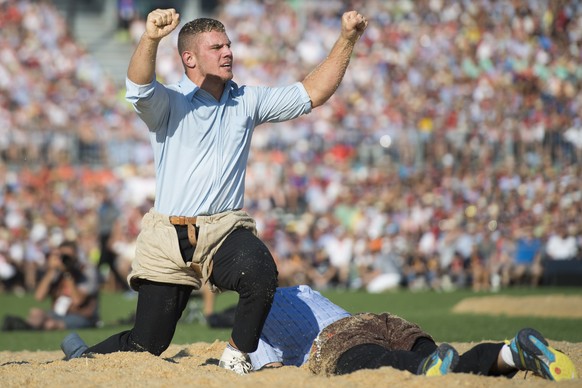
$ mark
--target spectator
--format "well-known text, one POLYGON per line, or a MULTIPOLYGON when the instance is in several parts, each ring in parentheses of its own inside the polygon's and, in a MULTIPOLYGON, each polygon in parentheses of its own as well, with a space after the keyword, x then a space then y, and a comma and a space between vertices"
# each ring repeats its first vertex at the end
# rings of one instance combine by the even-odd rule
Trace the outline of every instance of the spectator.
MULTIPOLYGON (((315 252, 313 261, 310 266, 307 267, 307 277, 308 283, 313 285, 314 288, 321 291, 336 287, 338 283, 338 268, 331 264, 329 256, 326 250, 320 249, 315 252)), ((297 280, 292 285, 301 284, 297 280)))
POLYGON ((568 225, 560 224, 556 227, 554 232, 551 233, 546 244, 546 253, 549 260, 575 260, 578 256, 578 247, 576 239, 576 226, 573 224, 568 225))
POLYGON ((471 279, 471 286, 473 291, 478 292, 484 291, 488 291, 490 287, 490 275, 489 270, 488 261, 484 254, 477 248, 479 247, 475 245, 470 256, 469 261, 469 268, 471 279))
POLYGON ((76 241, 64 241, 59 247, 52 250, 47 259, 47 271, 41 279, 35 292, 35 298, 40 302, 47 298, 51 299, 51 308, 47 311, 36 307, 31 309, 25 323, 14 317, 6 317, 4 323, 3 330, 9 330, 21 328, 36 330, 53 330, 76 329, 95 327, 99 321, 99 301, 98 284, 95 267, 79 260, 76 241))
POLYGON ((538 285, 542 275, 542 267, 541 263, 543 251, 543 244, 542 240, 534 235, 534 228, 531 226, 525 226, 515 231, 516 245, 510 269, 509 267, 511 284, 521 284, 528 283, 533 286, 538 285))
MULTIPOLYGON (((102 188, 99 192, 100 196, 100 204, 97 211, 98 217, 98 225, 99 235, 98 233, 100 254, 97 270, 101 271, 101 267, 108 266, 108 276, 112 283, 112 290, 118 290, 120 289, 125 291, 129 288, 125 277, 121 274, 118 263, 118 258, 122 248, 118 245, 114 248, 113 232, 119 220, 120 211, 115 204, 111 195, 106 188, 102 188)), ((104 278, 101 282, 105 282, 104 278)))
POLYGON ((385 241, 373 240, 369 242, 368 247, 370 254, 370 261, 359 261, 359 273, 363 288, 368 292, 373 293, 379 293, 398 288, 403 281, 402 271, 404 271, 402 267, 402 258, 399 254, 399 252, 392 239, 387 238, 385 241))
POLYGON ((492 253, 488 262, 489 267, 489 271, 491 274, 491 290, 495 292, 499 291, 502 287, 506 287, 510 286, 509 267, 510 269, 515 244, 511 236, 503 236, 498 232, 491 235, 496 248, 492 253))
POLYGON ((468 286, 469 282, 468 274, 466 270, 466 263, 463 257, 459 252, 455 252, 451 264, 448 269, 447 274, 449 275, 450 283, 453 287, 453 288, 460 289, 466 288, 468 286))
POLYGON ((24 292, 24 289, 21 284, 23 283, 21 278, 21 274, 18 270, 16 265, 9 260, 9 256, 6 251, 6 248, 0 248, 0 290, 4 292, 24 292))
POLYGON ((329 235, 324 248, 329 259, 330 264, 337 270, 337 287, 348 288, 349 286, 349 275, 353 257, 354 240, 350 232, 341 226, 338 226, 333 234, 329 235))
POLYGON ((427 288, 427 272, 428 270, 426 261, 426 257, 416 250, 407 255, 403 268, 403 273, 405 277, 405 281, 408 288, 412 290, 422 290, 427 288))

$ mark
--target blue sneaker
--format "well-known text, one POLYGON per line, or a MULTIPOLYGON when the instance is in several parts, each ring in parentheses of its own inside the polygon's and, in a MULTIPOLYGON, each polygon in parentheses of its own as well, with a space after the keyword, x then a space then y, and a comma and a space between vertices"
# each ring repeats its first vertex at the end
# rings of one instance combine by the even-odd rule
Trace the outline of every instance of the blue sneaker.
POLYGON ((65 337, 61 343, 61 348, 65 355, 65 359, 68 360, 81 357, 88 350, 88 346, 85 343, 79 336, 77 333, 71 333, 65 337))
POLYGON ((539 376, 552 381, 571 380, 578 378, 577 372, 573 363, 568 356, 550 346, 545 338, 540 333, 530 328, 526 328, 519 331, 515 337, 508 344, 511 350, 514 363, 519 370, 530 371, 539 376))
POLYGON ((457 351, 450 344, 443 343, 430 355, 425 358, 420 364, 416 375, 435 376, 442 376, 451 372, 459 362, 459 356, 457 351))

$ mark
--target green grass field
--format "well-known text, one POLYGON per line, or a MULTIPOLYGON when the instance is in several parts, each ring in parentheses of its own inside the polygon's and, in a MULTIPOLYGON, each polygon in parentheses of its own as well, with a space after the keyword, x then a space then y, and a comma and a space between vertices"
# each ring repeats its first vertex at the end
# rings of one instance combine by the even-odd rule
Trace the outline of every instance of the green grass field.
MULTIPOLYGON (((361 312, 380 312, 389 311, 419 324, 423 329, 432 334, 436 341, 457 342, 476 342, 484 340, 501 340, 512 337, 518 329, 528 326, 538 329, 549 339, 573 342, 582 342, 582 319, 492 316, 462 314, 452 314, 451 310, 456 303, 468 297, 499 295, 516 296, 559 294, 564 295, 582 295, 582 288, 543 288, 534 289, 514 289, 504 290, 496 294, 484 293, 477 294, 470 291, 458 291, 447 293, 398 291, 381 294, 369 294, 362 292, 348 292, 330 291, 323 294, 352 313, 361 312)), ((115 323, 127 317, 135 310, 136 299, 126 297, 120 294, 102 293, 101 305, 103 327, 78 331, 88 344, 96 343, 115 333, 131 327, 115 323)), ((17 331, 13 332, 0 332, 0 351, 45 350, 58 350, 60 341, 69 332, 44 332, 17 331)), ((173 343, 180 344, 199 342, 209 342, 228 339, 230 330, 224 329, 212 329, 203 324, 183 321, 179 324, 173 343)), ((25 317, 30 307, 39 305, 30 294, 20 297, 12 295, 0 295, 0 318, 7 314, 25 317)), ((217 299, 216 310, 219 311, 236 303, 237 295, 231 292, 219 295, 217 299)), ((46 303, 40 305, 47 307, 46 303)))

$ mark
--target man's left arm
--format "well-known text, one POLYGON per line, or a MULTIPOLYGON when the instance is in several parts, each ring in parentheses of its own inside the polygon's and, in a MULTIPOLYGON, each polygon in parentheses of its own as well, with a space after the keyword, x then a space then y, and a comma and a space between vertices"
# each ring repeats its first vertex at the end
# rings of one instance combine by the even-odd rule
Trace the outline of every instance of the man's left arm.
POLYGON ((326 59, 317 66, 302 82, 312 102, 312 108, 318 107, 327 101, 338 88, 343 78, 351 57, 355 44, 367 27, 368 22, 364 16, 355 11, 350 11, 343 14, 342 19, 342 28, 340 36, 334 45, 326 59))

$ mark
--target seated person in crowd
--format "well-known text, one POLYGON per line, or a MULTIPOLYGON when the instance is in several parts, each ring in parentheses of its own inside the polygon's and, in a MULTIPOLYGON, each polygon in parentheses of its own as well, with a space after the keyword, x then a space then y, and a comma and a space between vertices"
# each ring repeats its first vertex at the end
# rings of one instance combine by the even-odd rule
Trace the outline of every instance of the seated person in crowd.
POLYGON ((83 264, 79 259, 77 245, 75 241, 65 241, 57 248, 51 251, 47 259, 47 269, 35 291, 35 299, 40 302, 50 297, 51 303, 50 311, 35 307, 31 309, 26 320, 22 320, 17 317, 6 317, 4 323, 3 330, 25 329, 32 330, 52 330, 77 329, 95 327, 99 321, 98 298, 99 287, 97 273, 94 266, 83 264))
POLYGON ((555 230, 551 232, 545 247, 547 258, 551 260, 575 260, 578 256, 578 246, 576 237, 577 227, 573 224, 568 225, 562 224, 558 224, 555 228, 555 230))
POLYGON ((521 228, 515 231, 515 249, 511 266, 506 270, 510 271, 509 276, 512 284, 517 285, 528 283, 532 286, 538 286, 543 275, 542 258, 544 249, 544 245, 542 239, 536 236, 533 227, 528 225, 521 228))

